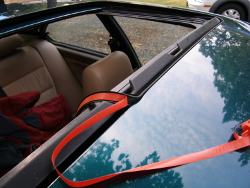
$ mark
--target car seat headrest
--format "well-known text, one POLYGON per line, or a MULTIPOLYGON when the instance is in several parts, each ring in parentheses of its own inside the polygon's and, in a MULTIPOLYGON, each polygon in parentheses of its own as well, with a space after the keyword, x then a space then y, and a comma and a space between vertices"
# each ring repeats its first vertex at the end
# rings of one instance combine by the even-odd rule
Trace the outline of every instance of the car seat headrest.
POLYGON ((112 89, 126 78, 131 74, 133 73, 133 71, 131 63, 127 55, 124 53, 120 51, 116 51, 114 52, 102 59, 90 65, 86 68, 84 70, 82 74, 82 81, 84 97, 92 93, 100 91, 108 91, 112 89))

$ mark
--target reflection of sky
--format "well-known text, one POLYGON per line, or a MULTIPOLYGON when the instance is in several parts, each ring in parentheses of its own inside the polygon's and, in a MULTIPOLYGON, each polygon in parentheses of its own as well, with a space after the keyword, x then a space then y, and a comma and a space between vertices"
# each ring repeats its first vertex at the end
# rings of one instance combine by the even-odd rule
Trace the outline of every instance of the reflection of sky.
MULTIPOLYGON (((169 156, 178 155, 192 151, 197 145, 201 148, 206 148, 209 142, 212 145, 223 142, 225 136, 227 140, 231 132, 224 132, 225 128, 221 126, 214 130, 210 128, 210 124, 221 125, 223 113, 222 115, 223 102, 212 83, 213 74, 211 65, 208 63, 200 63, 203 56, 195 56, 194 62, 189 62, 187 57, 183 62, 176 65, 173 71, 169 71, 167 75, 157 83, 157 86, 147 93, 146 97, 144 97, 139 105, 131 108, 128 114, 129 118, 124 117, 116 122, 115 127, 102 136, 101 140, 107 142, 111 137, 121 141, 121 146, 116 150, 117 154, 121 151, 131 152, 131 161, 135 164, 156 148, 160 156, 169 156), (200 126, 209 127, 209 133, 213 132, 214 137, 207 133, 207 128, 201 128, 200 126), (189 143, 185 148, 178 142, 189 143), (168 142, 163 148, 162 138, 168 142), (182 75, 189 75, 184 80, 182 75), (166 151, 172 151, 167 155, 166 151), (224 131, 217 131, 218 128, 224 131), (135 133, 136 135, 136 146, 135 143, 135 133), (159 100, 162 102, 154 102, 159 100), (180 139, 181 141, 175 142, 180 139), (137 155, 139 153, 143 155, 137 155)), ((209 58, 205 60, 209 62, 209 58)))
MULTIPOLYGON (((232 132, 231 127, 240 122, 231 122, 223 123, 224 112, 223 112, 224 102, 213 83, 214 79, 214 70, 210 59, 203 56, 199 51, 199 46, 196 46, 160 80, 153 86, 139 103, 130 109, 108 130, 98 140, 102 142, 110 143, 112 139, 120 140, 119 147, 112 153, 111 158, 115 167, 121 163, 118 158, 121 153, 125 153, 129 154, 129 159, 134 167, 140 163, 146 156, 155 151, 159 154, 161 161, 170 157, 204 149, 219 144, 227 142, 232 132)), ((249 181, 250 170, 246 167, 241 167, 238 161, 240 153, 233 153, 194 164, 176 168, 175 171, 180 173, 184 187, 238 187, 245 188, 250 187, 250 179, 249 181)), ((82 165, 91 151, 88 152, 81 157, 82 165)), ((72 165, 71 170, 77 165, 72 165)), ((96 145, 95 143, 92 148, 96 145)))

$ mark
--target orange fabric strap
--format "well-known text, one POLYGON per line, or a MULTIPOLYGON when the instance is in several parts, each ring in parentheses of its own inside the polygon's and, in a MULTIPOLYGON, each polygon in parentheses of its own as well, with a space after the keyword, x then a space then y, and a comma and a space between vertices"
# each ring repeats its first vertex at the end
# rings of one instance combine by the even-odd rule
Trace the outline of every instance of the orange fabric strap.
POLYGON ((250 120, 247 121, 241 124, 242 134, 240 135, 233 133, 235 140, 223 144, 200 151, 161 161, 124 171, 106 175, 86 180, 76 182, 66 178, 57 168, 56 161, 57 156, 58 156, 63 148, 73 139, 78 135, 97 123, 98 122, 116 112, 128 106, 128 96, 123 94, 107 92, 108 93, 97 93, 90 96, 83 100, 78 109, 79 110, 87 104, 91 102, 98 101, 110 101, 114 104, 98 112, 82 123, 77 127, 71 131, 68 135, 61 140, 54 150, 52 154, 51 159, 53 166, 61 179, 68 185, 72 187, 85 187, 98 184, 99 183, 126 175, 126 177, 140 173, 145 172, 154 172, 158 170, 170 169, 175 167, 188 164, 193 163, 226 154, 250 146, 250 120))

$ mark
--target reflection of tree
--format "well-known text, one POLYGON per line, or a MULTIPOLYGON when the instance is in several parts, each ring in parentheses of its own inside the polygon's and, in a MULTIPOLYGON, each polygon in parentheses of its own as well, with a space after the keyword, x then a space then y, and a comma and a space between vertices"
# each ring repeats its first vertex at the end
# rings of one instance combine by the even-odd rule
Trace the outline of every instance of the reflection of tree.
MULTIPOLYGON (((213 31, 211 35, 201 42, 200 50, 206 57, 210 57, 215 71, 214 74, 215 78, 214 83, 224 101, 225 106, 223 107, 224 117, 223 122, 233 121, 242 122, 246 120, 250 117, 250 86, 249 82, 250 78, 250 56, 249 51, 250 41, 249 36, 245 37, 243 32, 242 35, 232 32, 228 31, 222 27, 213 31)), ((240 160, 242 166, 247 164, 250 159, 250 152, 246 152, 241 155, 240 160)))
MULTIPOLYGON (((126 187, 147 187, 166 188, 181 188, 183 187, 182 178, 180 175, 180 173, 176 172, 173 170, 167 170, 160 173, 156 173, 147 178, 139 179, 128 181, 126 183, 126 187)), ((154 152, 150 154, 138 165, 136 166, 140 166, 148 164, 159 161, 160 157, 155 150, 154 152)))
MULTIPOLYGON (((132 164, 129 158, 129 155, 124 153, 120 154, 114 162, 111 157, 113 153, 119 146, 119 140, 112 140, 110 144, 102 142, 96 143, 84 157, 80 159, 79 163, 80 165, 75 165, 70 171, 69 176, 73 176, 76 180, 80 180, 83 178, 87 179, 88 178, 100 176, 105 174, 112 173, 116 171, 121 171, 132 168, 132 164), (77 179, 78 176, 81 179, 77 179)), ((117 187, 148 187, 146 188, 155 187, 169 187, 182 188, 183 186, 182 179, 179 173, 172 170, 167 170, 160 173, 155 173, 149 176, 144 176, 140 178, 127 180, 126 182, 117 184, 117 187)), ((139 166, 159 161, 159 156, 156 151, 146 156, 144 160, 135 166, 139 166)))
POLYGON ((211 58, 215 71, 215 78, 214 83, 221 95, 224 99, 225 105, 223 109, 225 114, 224 118, 224 122, 235 120, 240 122, 244 121, 250 117, 250 99, 249 95, 250 91, 250 86, 249 82, 250 78, 250 55, 248 49, 250 44, 250 40, 248 41, 243 37, 227 31, 224 29, 214 31, 214 36, 202 41, 202 44, 200 50, 204 55, 211 58))
POLYGON ((248 150, 241 154, 241 155, 238 161, 241 162, 241 166, 243 166, 247 165, 249 160, 250 160, 250 149, 248 149, 248 150))

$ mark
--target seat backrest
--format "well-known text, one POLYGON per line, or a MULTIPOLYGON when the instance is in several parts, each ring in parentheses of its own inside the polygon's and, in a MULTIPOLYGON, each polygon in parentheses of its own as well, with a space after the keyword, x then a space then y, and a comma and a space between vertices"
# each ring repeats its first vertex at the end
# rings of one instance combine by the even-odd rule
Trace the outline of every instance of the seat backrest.
POLYGON ((85 97, 90 94, 95 92, 102 91, 108 91, 112 89, 126 78, 131 74, 133 73, 133 71, 130 60, 129 59, 125 53, 118 51, 112 53, 104 58, 92 64, 86 68, 84 70, 82 76, 83 93, 85 97))
POLYGON ((6 38, 0 39, 0 85, 7 95, 13 95, 24 92, 31 91, 37 91, 41 93, 41 97, 36 105, 43 103, 49 100, 59 94, 61 94, 65 96, 71 108, 72 112, 74 112, 82 98, 82 90, 80 85, 75 78, 62 57, 54 45, 44 40, 32 39, 18 35, 14 35, 6 38))

